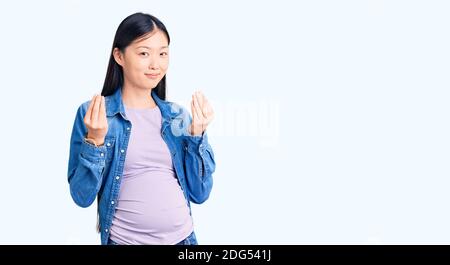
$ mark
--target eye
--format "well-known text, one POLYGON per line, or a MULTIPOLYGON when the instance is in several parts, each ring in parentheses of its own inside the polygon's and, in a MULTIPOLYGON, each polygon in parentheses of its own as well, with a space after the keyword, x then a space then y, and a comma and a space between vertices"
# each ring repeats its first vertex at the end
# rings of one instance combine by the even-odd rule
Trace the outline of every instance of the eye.
POLYGON ((167 52, 163 52, 159 54, 162 56, 167 56, 169 54, 167 52))
POLYGON ((140 55, 147 56, 149 55, 148 52, 141 52, 140 55))

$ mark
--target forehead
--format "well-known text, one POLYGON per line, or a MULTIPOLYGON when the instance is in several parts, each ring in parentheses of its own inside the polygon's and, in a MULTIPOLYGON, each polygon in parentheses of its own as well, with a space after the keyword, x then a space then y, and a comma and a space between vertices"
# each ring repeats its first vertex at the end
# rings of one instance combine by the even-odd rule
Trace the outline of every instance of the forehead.
POLYGON ((135 40, 131 45, 136 47, 141 46, 146 46, 150 48, 160 48, 166 46, 168 46, 168 41, 166 36, 163 32, 159 30, 155 30, 155 31, 149 33, 135 40))

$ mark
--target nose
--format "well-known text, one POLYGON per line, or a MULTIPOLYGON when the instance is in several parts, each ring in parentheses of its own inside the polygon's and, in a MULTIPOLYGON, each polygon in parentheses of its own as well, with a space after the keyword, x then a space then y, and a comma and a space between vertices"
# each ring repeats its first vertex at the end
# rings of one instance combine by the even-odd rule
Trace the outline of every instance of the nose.
POLYGON ((159 66, 158 59, 154 57, 150 60, 148 67, 149 67, 149 69, 155 70, 153 69, 158 69, 158 67, 159 69, 158 64, 159 66))

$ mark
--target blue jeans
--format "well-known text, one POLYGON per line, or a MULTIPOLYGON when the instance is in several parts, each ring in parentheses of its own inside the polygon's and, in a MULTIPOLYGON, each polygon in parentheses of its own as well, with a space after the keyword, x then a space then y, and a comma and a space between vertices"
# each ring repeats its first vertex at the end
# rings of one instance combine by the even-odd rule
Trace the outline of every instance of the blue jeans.
POLYGON ((175 245, 198 245, 198 244, 195 233, 193 231, 190 235, 180 242, 175 245))
MULTIPOLYGON (((190 235, 183 240, 176 244, 174 245, 198 245, 198 243, 196 237, 195 232, 192 232, 190 235)), ((108 241, 108 245, 119 245, 119 244, 113 241, 109 238, 108 241)))

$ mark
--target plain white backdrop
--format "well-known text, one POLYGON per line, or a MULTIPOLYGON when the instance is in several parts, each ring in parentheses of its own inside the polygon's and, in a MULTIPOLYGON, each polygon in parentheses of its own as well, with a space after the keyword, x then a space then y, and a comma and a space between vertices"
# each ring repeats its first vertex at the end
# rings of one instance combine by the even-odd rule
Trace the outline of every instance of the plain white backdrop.
POLYGON ((99 236, 96 232, 96 203, 86 209, 76 206, 70 197, 67 173, 70 135, 76 110, 80 104, 101 91, 113 38, 118 25, 125 17, 135 12, 151 13, 161 19, 171 35, 168 98, 187 107, 194 90, 201 89, 213 103, 217 115, 208 132, 217 165, 211 197, 203 205, 193 205, 195 229, 200 244, 409 244, 450 243, 450 127, 449 122, 450 74, 450 3, 446 1, 377 0, 263 1, 28 1, 19 0, 0 3, 1 101, 0 244, 100 244, 99 236))

